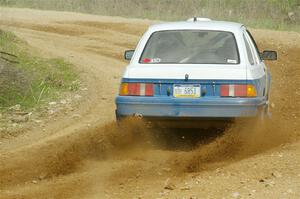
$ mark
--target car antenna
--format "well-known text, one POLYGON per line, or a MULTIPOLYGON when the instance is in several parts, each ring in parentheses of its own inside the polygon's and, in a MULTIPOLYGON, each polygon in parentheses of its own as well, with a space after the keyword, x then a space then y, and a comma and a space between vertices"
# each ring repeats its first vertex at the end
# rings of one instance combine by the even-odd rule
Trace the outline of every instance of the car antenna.
POLYGON ((193 21, 196 22, 197 21, 197 17, 194 17, 193 21))

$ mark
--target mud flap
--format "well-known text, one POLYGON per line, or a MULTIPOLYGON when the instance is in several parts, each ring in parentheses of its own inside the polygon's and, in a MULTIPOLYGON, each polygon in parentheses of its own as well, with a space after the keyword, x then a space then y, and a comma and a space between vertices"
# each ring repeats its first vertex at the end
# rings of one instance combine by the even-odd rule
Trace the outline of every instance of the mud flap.
POLYGON ((268 101, 264 107, 263 106, 259 113, 259 120, 262 124, 263 123, 267 121, 271 120, 272 116, 272 115, 269 109, 271 108, 269 108, 269 104, 268 101))

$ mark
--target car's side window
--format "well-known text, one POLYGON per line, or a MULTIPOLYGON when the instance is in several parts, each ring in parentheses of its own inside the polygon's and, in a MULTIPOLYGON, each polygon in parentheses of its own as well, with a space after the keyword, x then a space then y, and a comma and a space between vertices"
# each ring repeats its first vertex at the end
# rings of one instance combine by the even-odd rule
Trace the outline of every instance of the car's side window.
POLYGON ((259 55, 257 53, 255 46, 252 41, 250 37, 247 33, 248 32, 244 32, 245 37, 248 42, 250 49, 251 50, 254 61, 255 65, 256 64, 260 63, 259 55))
POLYGON ((260 62, 262 61, 261 57, 260 56, 260 52, 258 47, 252 35, 249 30, 246 30, 246 33, 251 40, 255 48, 255 53, 257 56, 260 62))
POLYGON ((250 46, 244 34, 243 33, 243 37, 246 48, 248 59, 250 64, 253 65, 254 65, 254 61, 253 54, 252 54, 250 46))

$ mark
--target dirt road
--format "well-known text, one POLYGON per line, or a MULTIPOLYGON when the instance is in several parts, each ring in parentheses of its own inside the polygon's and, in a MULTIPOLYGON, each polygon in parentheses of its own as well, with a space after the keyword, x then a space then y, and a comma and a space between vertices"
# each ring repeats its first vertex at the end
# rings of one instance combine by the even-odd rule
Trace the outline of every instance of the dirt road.
POLYGON ((146 20, 128 19, 116 17, 105 17, 61 12, 0 8, 0 28, 8 28, 46 57, 62 57, 75 64, 88 90, 76 111, 82 117, 78 118, 63 117, 49 123, 44 130, 36 129, 15 138, 0 140, 0 198, 300 198, 300 82, 300 33, 263 30, 252 30, 260 48, 277 50, 279 54, 279 61, 268 63, 272 72, 272 120, 264 125, 253 121, 239 121, 224 132, 213 131, 180 131, 150 132, 140 124, 135 129, 129 120, 122 130, 114 126, 114 100, 122 72, 126 64, 122 59, 124 49, 133 49, 142 34, 152 22, 146 20))

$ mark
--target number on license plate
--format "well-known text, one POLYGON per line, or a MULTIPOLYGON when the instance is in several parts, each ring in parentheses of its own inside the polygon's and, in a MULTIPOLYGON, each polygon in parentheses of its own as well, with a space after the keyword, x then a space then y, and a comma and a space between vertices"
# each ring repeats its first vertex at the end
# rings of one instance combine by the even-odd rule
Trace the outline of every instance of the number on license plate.
POLYGON ((196 98, 201 96, 200 93, 200 85, 174 85, 173 93, 174 97, 180 98, 196 98))

